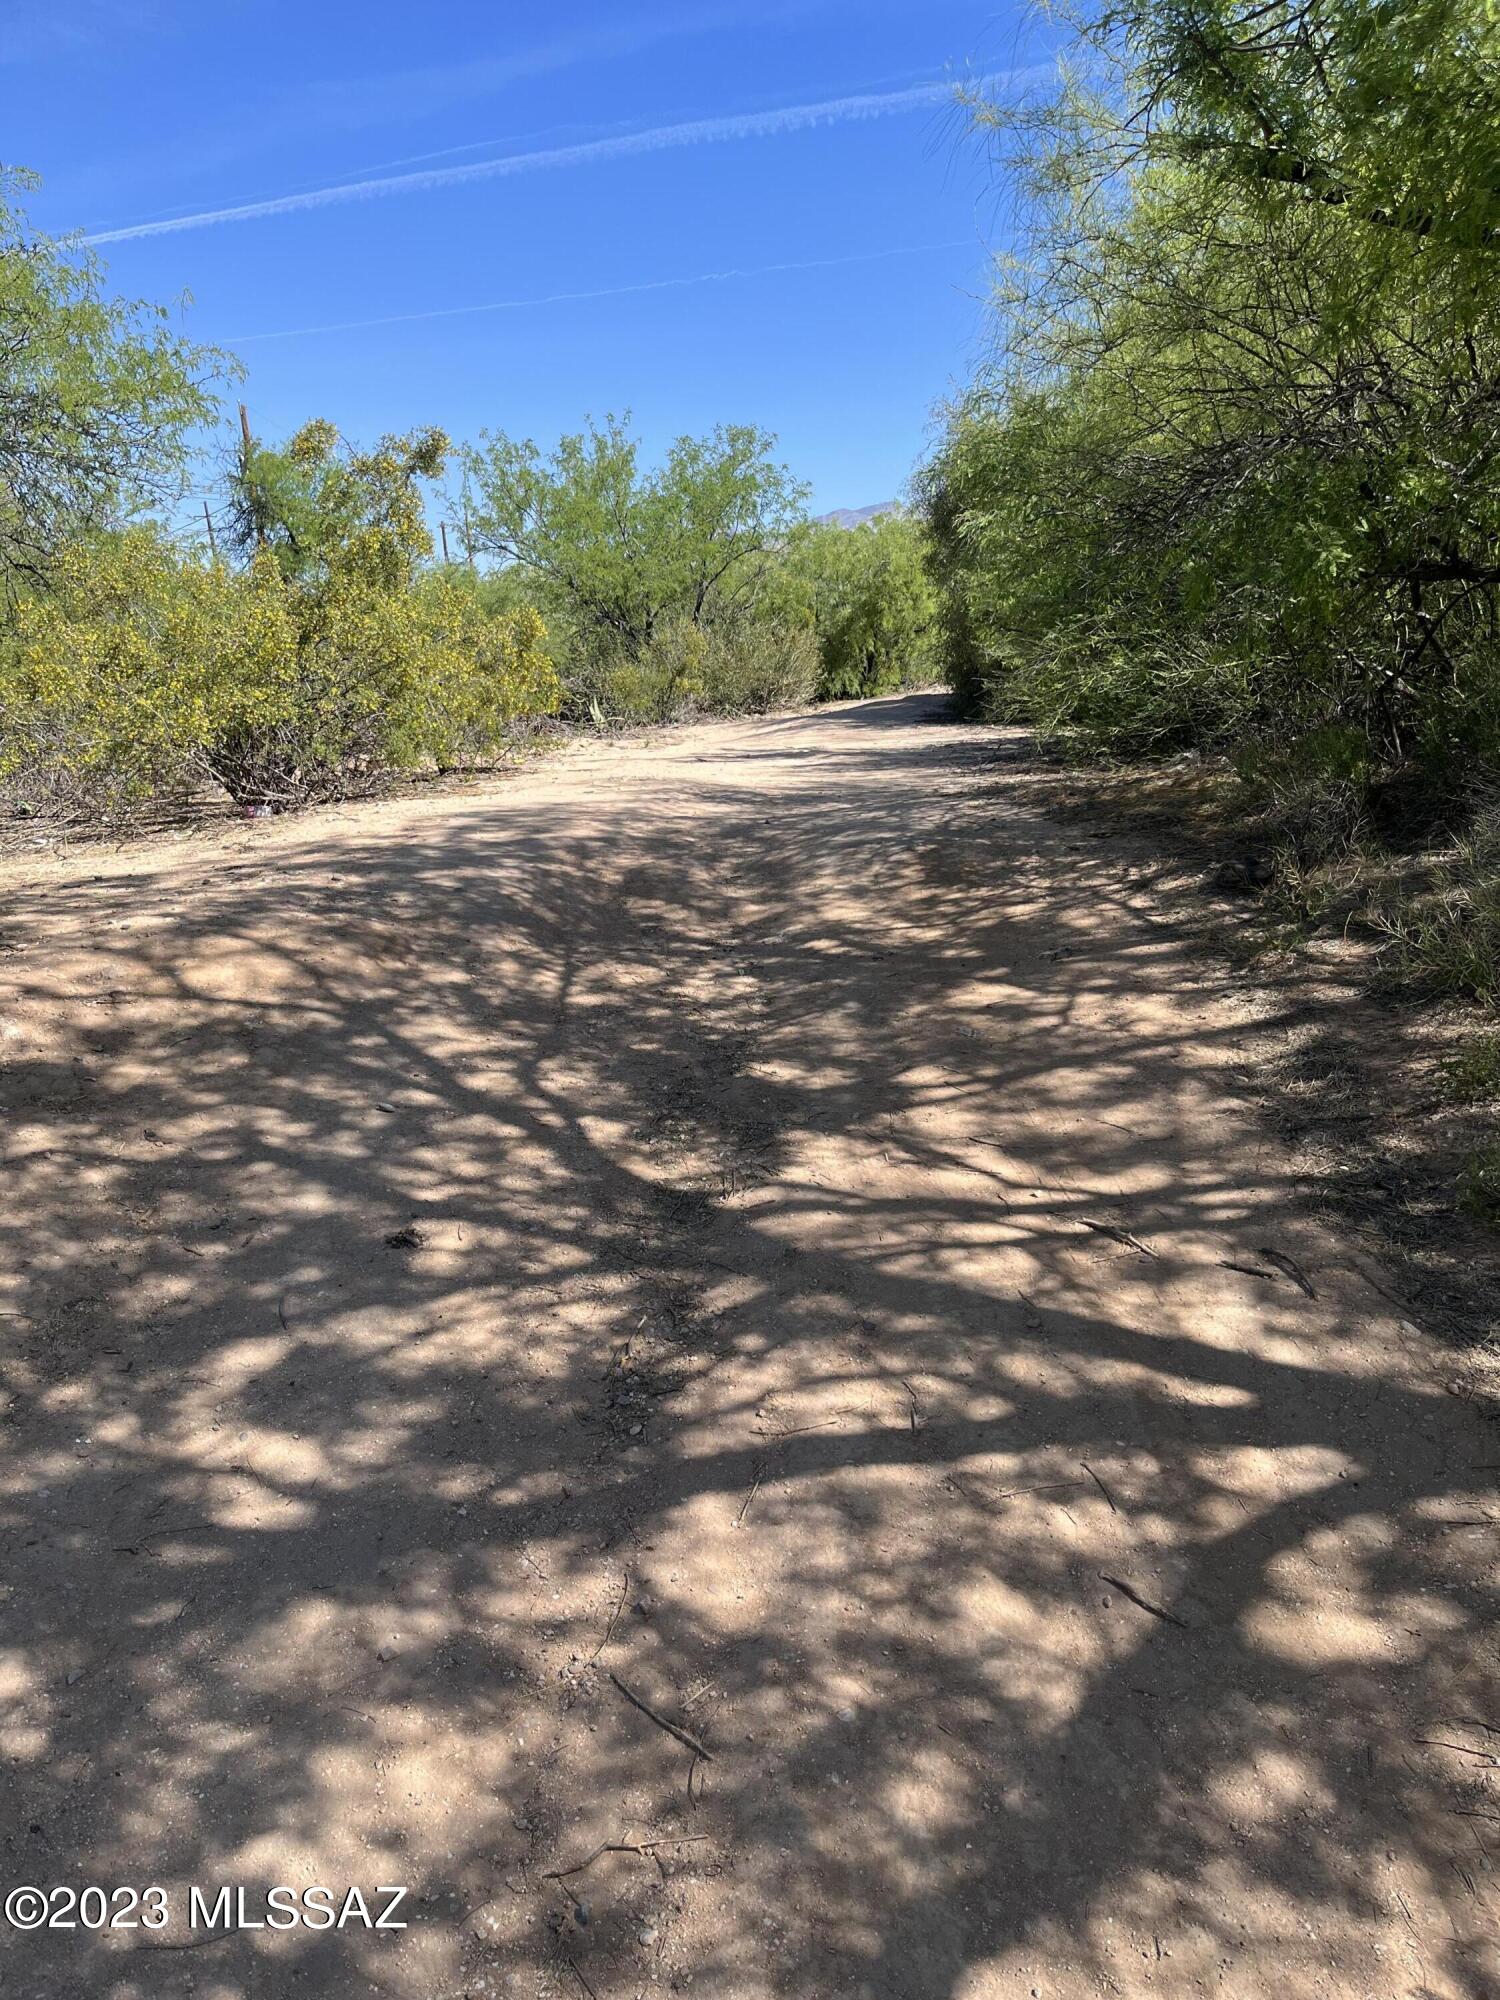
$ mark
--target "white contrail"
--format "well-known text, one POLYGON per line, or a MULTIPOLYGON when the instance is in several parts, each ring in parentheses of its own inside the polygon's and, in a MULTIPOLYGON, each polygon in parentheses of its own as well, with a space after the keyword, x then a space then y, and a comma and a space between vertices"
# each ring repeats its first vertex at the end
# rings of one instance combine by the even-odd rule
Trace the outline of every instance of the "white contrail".
POLYGON ((564 292, 285 329, 229 337, 224 344, 232 348, 258 341, 278 340, 333 333, 578 302, 588 302, 774 274, 812 271, 958 248, 973 247, 975 238, 902 246, 819 259, 780 262, 750 267, 739 267, 599 289, 564 292))
MULTIPOLYGON (((945 82, 887 92, 850 96, 763 112, 698 120, 579 144, 504 156, 486 161, 339 184, 279 197, 100 231, 83 240, 98 245, 287 214, 337 204, 618 159, 682 147, 786 134, 822 125, 880 118, 952 101, 957 84, 945 82)), ((998 77, 970 79, 970 88, 981 89, 1004 80, 998 77)))

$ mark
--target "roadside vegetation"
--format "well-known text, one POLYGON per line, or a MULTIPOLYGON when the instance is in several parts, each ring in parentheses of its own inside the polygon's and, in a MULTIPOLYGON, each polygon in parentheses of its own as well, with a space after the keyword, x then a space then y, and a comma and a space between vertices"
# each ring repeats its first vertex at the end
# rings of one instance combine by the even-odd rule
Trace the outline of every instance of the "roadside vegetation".
POLYGON ((752 427, 723 426, 705 439, 678 439, 658 468, 643 468, 629 426, 611 418, 561 442, 545 456, 531 441, 492 436, 465 454, 465 532, 470 548, 488 560, 482 590, 492 601, 532 605, 545 620, 564 689, 564 713, 582 720, 664 720, 685 712, 742 713, 809 701, 875 695, 936 673, 936 592, 924 559, 922 527, 910 516, 893 512, 851 531, 811 522, 805 516, 806 490, 775 457, 775 438, 752 427))
POLYGON ((357 446, 317 419, 280 444, 255 438, 247 418, 201 515, 186 500, 238 371, 232 358, 181 339, 169 310, 111 299, 99 262, 28 227, 25 176, 11 174, 0 190, 0 813, 89 824, 205 796, 263 812, 376 787, 394 774, 483 765, 546 720, 597 726, 747 712, 886 690, 934 671, 936 598, 915 517, 896 514, 849 532, 809 522, 804 488, 776 458, 774 437, 742 425, 679 441, 648 467, 625 420, 590 424, 549 451, 497 432, 464 449, 433 428, 357 446))
MULTIPOLYGON (((1010 203, 1013 252, 998 268, 991 353, 947 417, 921 481, 947 676, 970 714, 1026 722, 1062 751, 1114 760, 1183 758, 1215 777, 1225 824, 1255 848, 1238 871, 1278 921, 1366 937, 1428 995, 1495 1007, 1500 985, 1500 37, 1487 0, 1125 0, 1076 10, 1065 84, 1051 99, 967 106, 1010 203)), ((1487 1028, 1461 1069, 1470 1098, 1500 1090, 1487 1028)), ((1473 1163, 1465 1201, 1478 1213, 1496 1208, 1494 1155, 1473 1163)))

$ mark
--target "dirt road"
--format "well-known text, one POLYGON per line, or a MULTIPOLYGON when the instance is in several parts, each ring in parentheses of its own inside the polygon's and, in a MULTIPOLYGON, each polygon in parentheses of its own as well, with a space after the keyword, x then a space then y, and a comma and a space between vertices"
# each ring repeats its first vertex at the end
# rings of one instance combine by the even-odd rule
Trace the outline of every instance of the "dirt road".
POLYGON ((708 2000, 1071 2000, 1081 1995, 1494 1996, 1500 1805, 1494 1422, 1444 1389, 1454 1367, 1322 1221, 1236 1085, 1253 1035, 1246 1004, 1128 884, 1121 855, 1039 815, 1019 746, 915 696, 578 750, 520 779, 466 795, 351 808, 159 845, 41 857, 0 874, 2 1619, 3 1884, 162 1886, 164 1926, 0 1935, 0 1990, 29 2000, 702 1995, 708 2000), (245 1886, 249 1922, 272 1884, 333 1886, 342 1927, 194 1928, 221 1884, 245 1886), (366 1930, 347 1886, 407 1885, 406 1930, 366 1930))

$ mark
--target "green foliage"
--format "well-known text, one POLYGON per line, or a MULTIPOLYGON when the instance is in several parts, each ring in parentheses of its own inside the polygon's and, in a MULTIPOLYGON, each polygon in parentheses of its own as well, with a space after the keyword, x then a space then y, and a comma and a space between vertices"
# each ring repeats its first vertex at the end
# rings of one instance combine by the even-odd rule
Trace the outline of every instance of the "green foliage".
POLYGON ((491 434, 464 458, 472 497, 468 531, 476 549, 530 570, 576 623, 612 635, 628 649, 646 645, 662 621, 685 618, 699 624, 745 593, 764 554, 783 542, 801 515, 805 491, 771 455, 775 440, 755 427, 721 426, 706 439, 679 438, 653 472, 640 470, 637 444, 621 420, 613 419, 562 440, 548 458, 531 442, 491 434))
POLYGON ((700 630, 704 645, 698 668, 698 704, 704 711, 717 714, 751 714, 804 705, 820 693, 820 661, 814 635, 803 625, 780 622, 768 616, 735 615, 723 618, 700 630))
POLYGON ((60 549, 72 539, 115 524, 134 507, 173 493, 185 465, 188 434, 214 411, 210 382, 227 369, 226 358, 176 336, 167 309, 109 299, 103 294, 101 267, 89 254, 30 230, 18 201, 35 182, 25 175, 0 170, 0 598, 45 577, 60 549))
POLYGON ((280 549, 262 545, 241 570, 179 550, 147 529, 73 545, 60 557, 53 588, 21 603, 14 644, 0 654, 0 711, 6 716, 0 775, 35 762, 71 772, 84 792, 136 795, 217 783, 237 800, 286 802, 339 793, 383 770, 454 760, 492 747, 515 716, 554 709, 558 690, 535 611, 491 615, 471 581, 443 572, 418 577, 414 558, 426 534, 408 497, 432 455, 383 451, 356 465, 359 497, 319 530, 315 553, 284 566, 280 549))
POLYGON ((143 793, 180 783, 205 749, 203 776, 211 770, 215 745, 281 724, 292 698, 292 633, 273 567, 247 575, 181 556, 157 534, 141 528, 118 536, 73 544, 59 556, 49 592, 26 599, 19 608, 15 646, 7 653, 0 702, 7 724, 2 756, 8 770, 39 762, 69 770, 82 785, 143 793))
POLYGON ((1472 1104, 1500 1098, 1500 1033, 1493 1032, 1473 1037, 1442 1066, 1443 1093, 1451 1103, 1472 1104))
POLYGON ((425 521, 419 482, 440 479, 453 449, 444 433, 432 428, 384 439, 368 454, 343 450, 335 427, 321 419, 303 426, 282 449, 248 441, 231 481, 231 542, 246 559, 261 549, 272 553, 284 577, 302 580, 325 578, 336 568, 345 575, 358 573, 380 588, 396 591, 410 586, 418 563, 432 555, 432 538, 425 521))
POLYGON ((1402 962, 1435 992, 1500 1005, 1500 809, 1493 806, 1479 814, 1437 883, 1423 894, 1381 914, 1379 919, 1402 962))
POLYGON ((808 525, 801 516, 806 492, 774 458, 774 439, 750 427, 721 427, 706 439, 679 438, 656 470, 642 470, 637 443, 623 423, 611 418, 542 455, 534 444, 497 436, 466 455, 471 543, 504 565, 485 579, 484 589, 533 602, 544 610, 570 714, 651 720, 701 709, 741 713, 779 703, 877 692, 921 676, 935 665, 936 594, 923 561, 923 530, 913 519, 894 515, 850 532, 808 525))
POLYGON ((827 525, 813 527, 796 537, 763 586, 763 596, 793 622, 807 622, 815 633, 821 663, 817 692, 825 700, 876 694, 921 680, 935 667, 936 593, 924 561, 924 531, 913 518, 891 513, 849 530, 827 525))
POLYGON ((1459 1208, 1477 1220, 1493 1225, 1500 1225, 1500 1142, 1474 1150, 1467 1161, 1460 1179, 1459 1208))
POLYGON ((600 722, 666 722, 700 714, 749 714, 810 702, 817 688, 819 664, 815 639, 806 624, 784 623, 764 614, 726 614, 704 625, 682 617, 659 624, 646 644, 630 648, 611 635, 568 660, 567 683, 571 713, 600 722))
POLYGON ((1272 214, 1291 200, 1333 210, 1380 234, 1395 258, 1421 257, 1421 269, 1441 282, 1457 276, 1465 289, 1482 276, 1500 235, 1500 128, 1494 101, 1496 13, 1486 0, 1193 0, 1120 0, 1096 19, 1093 38, 1119 37, 1150 89, 1141 150, 1147 158, 1184 161, 1272 214))
POLYGON ((1491 10, 1480 0, 1131 0, 1081 17, 1075 86, 1043 110, 975 108, 1021 198, 1021 248, 999 287, 997 362, 956 407, 923 484, 949 675, 969 704, 1121 749, 1257 746, 1295 764, 1304 743, 1313 763, 1339 734, 1355 753, 1331 782, 1358 790, 1395 765, 1417 764, 1436 786, 1463 782, 1500 755, 1500 88, 1491 10))
POLYGON ((750 426, 721 426, 706 438, 679 437, 656 468, 644 468, 626 423, 609 418, 543 453, 501 434, 465 454, 465 564, 434 565, 423 492, 451 459, 449 439, 431 428, 352 450, 320 419, 278 445, 245 434, 229 477, 218 560, 178 547, 162 527, 129 526, 148 502, 173 498, 190 430, 213 412, 209 386, 222 358, 176 339, 164 311, 107 301, 93 260, 25 230, 11 180, 0 182, 0 580, 10 611, 0 622, 0 779, 10 796, 98 805, 214 783, 245 803, 334 795, 389 768, 447 762, 488 749, 515 716, 548 711, 628 719, 753 712, 823 696, 874 692, 922 673, 931 654, 934 602, 915 521, 891 518, 851 534, 806 527, 803 488, 773 456, 774 438, 750 426))

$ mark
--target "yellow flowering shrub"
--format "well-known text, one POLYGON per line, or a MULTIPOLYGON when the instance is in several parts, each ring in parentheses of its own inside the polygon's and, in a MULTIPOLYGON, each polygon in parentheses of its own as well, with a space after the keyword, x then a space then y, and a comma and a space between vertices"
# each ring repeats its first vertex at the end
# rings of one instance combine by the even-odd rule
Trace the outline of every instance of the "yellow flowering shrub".
POLYGON ((0 776, 40 761, 71 773, 81 784, 140 794, 191 789, 211 780, 243 803, 335 795, 381 770, 452 762, 492 747, 514 718, 555 710, 560 694, 535 613, 488 616, 475 592, 440 578, 412 580, 381 543, 381 525, 364 524, 314 578, 289 580, 271 552, 259 551, 243 570, 176 549, 155 533, 139 530, 67 550, 52 589, 20 606, 13 642, 0 654, 0 776))

